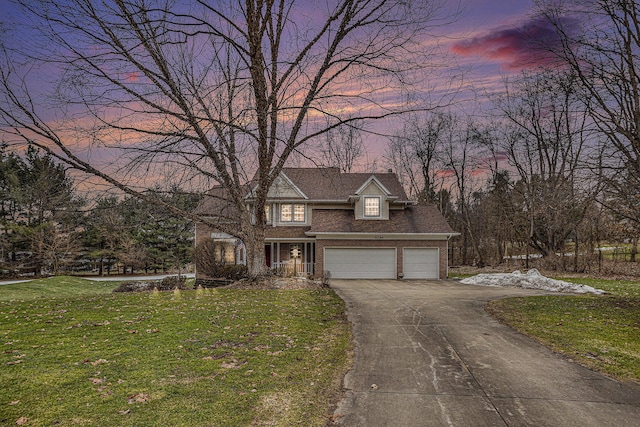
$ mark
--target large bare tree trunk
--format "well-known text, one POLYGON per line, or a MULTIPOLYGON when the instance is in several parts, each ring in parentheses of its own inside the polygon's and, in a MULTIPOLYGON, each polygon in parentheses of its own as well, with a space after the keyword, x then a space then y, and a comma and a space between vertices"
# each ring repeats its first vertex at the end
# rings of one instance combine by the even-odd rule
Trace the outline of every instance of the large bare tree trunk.
POLYGON ((26 41, 22 32, 3 32, 0 42, 0 125, 11 147, 20 150, 26 143, 39 147, 69 167, 94 176, 125 193, 163 207, 181 217, 199 221, 242 239, 250 251, 249 268, 253 276, 264 271, 264 207, 267 191, 291 156, 335 129, 429 108, 426 89, 423 103, 404 103, 386 96, 391 89, 403 94, 413 80, 413 93, 418 96, 423 79, 418 77, 432 66, 425 48, 434 28, 450 21, 455 15, 444 1, 358 0, 331 1, 313 11, 313 20, 308 19, 310 3, 293 0, 197 1, 189 3, 109 0, 17 1, 37 31, 26 41), (160 199, 145 191, 159 179, 190 183, 192 191, 201 193, 216 185, 226 190, 224 204, 234 207, 202 217, 160 199), (36 62, 31 71, 47 70, 45 76, 27 76, 20 64, 36 62), (28 85, 33 80, 50 98, 35 99, 28 85), (246 198, 248 188, 258 190, 246 198), (59 75, 49 73, 51 69, 61 70, 59 75))

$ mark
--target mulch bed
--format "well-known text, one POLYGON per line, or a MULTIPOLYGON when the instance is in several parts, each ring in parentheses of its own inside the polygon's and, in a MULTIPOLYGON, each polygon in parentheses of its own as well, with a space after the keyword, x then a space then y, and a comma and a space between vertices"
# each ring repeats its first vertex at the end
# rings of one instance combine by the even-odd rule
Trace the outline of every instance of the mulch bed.
POLYGON ((293 278, 271 277, 265 277, 253 280, 249 279, 243 279, 222 287, 220 288, 235 289, 248 289, 271 290, 301 290, 299 289, 312 290, 325 289, 329 286, 324 285, 319 281, 315 281, 299 277, 293 278))

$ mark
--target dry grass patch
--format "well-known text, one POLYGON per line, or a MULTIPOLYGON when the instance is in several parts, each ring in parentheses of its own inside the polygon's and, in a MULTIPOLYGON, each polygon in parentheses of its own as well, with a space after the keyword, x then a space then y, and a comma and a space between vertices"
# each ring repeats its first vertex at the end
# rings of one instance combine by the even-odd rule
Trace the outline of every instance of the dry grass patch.
POLYGON ((349 326, 344 316, 344 304, 333 291, 326 289, 308 290, 200 289, 191 291, 103 295, 0 301, 0 425, 15 425, 19 419, 27 419, 30 426, 70 425, 111 426, 238 426, 274 422, 284 425, 323 426, 340 392, 340 380, 347 368, 351 339, 349 326))

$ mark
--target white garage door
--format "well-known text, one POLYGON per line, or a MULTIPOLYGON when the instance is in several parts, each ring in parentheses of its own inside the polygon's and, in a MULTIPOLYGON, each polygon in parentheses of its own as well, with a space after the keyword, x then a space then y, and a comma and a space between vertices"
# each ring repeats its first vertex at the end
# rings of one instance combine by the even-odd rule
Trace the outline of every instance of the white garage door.
POLYGON ((396 279, 396 248, 325 248, 324 253, 324 270, 330 271, 331 278, 342 279, 396 279))
POLYGON ((438 248, 405 248, 403 252, 403 271, 405 279, 439 279, 439 252, 438 248))

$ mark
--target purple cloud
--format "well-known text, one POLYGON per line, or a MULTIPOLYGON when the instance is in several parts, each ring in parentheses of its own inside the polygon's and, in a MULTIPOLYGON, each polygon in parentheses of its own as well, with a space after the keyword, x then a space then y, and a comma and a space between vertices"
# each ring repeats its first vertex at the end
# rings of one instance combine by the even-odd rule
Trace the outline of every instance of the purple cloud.
MULTIPOLYGON (((560 38, 554 25, 542 17, 535 17, 521 23, 518 27, 495 29, 486 34, 456 43, 451 47, 451 51, 456 54, 465 56, 470 55, 478 55, 501 62, 504 68, 510 70, 517 70, 542 66, 553 65, 556 60, 553 50, 560 47, 560 38)), ((560 21, 564 30, 572 33, 578 28, 579 24, 577 20, 572 18, 564 18, 560 21)))

